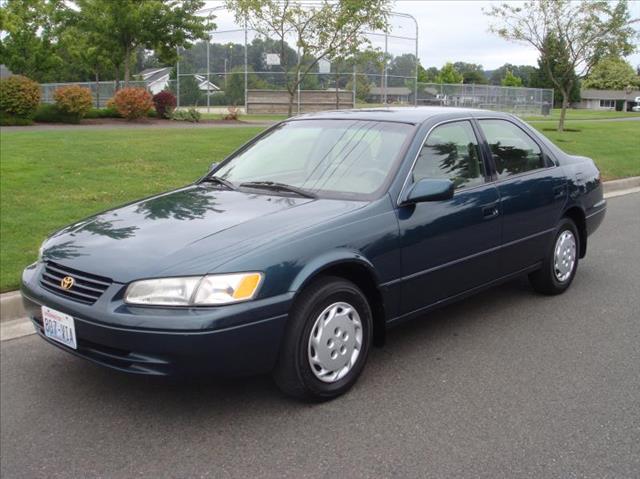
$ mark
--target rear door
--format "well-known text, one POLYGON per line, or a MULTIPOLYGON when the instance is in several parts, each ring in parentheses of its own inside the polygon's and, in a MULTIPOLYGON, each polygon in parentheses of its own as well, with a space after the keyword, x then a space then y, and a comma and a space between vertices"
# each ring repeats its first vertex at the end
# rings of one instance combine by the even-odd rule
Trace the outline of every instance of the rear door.
POLYGON ((410 313, 495 279, 498 274, 498 249, 500 241, 500 217, 498 192, 494 184, 489 182, 485 163, 473 124, 470 120, 456 120, 439 125, 432 129, 421 150, 405 185, 405 189, 410 187, 412 183, 424 178, 441 179, 451 179, 456 186, 454 197, 448 200, 426 202, 398 207, 398 216, 401 239, 403 276, 402 291, 402 314, 410 313))
POLYGON ((502 214, 502 246, 500 260, 501 276, 517 272, 537 263, 542 260, 549 245, 566 199, 566 180, 561 168, 557 167, 549 155, 535 139, 514 122, 504 119, 479 119, 478 124, 491 152, 502 214))

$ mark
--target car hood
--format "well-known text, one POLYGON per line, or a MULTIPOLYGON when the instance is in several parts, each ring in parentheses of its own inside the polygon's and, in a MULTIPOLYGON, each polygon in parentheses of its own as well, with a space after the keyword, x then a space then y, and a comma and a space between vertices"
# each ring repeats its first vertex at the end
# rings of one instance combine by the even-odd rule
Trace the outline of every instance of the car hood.
POLYGON ((107 211, 72 225, 55 234, 44 243, 43 259, 61 264, 69 268, 110 278, 118 282, 128 282, 135 279, 164 276, 204 274, 247 251, 266 246, 300 231, 363 206, 363 202, 323 199, 312 199, 222 190, 212 185, 194 185, 107 211))

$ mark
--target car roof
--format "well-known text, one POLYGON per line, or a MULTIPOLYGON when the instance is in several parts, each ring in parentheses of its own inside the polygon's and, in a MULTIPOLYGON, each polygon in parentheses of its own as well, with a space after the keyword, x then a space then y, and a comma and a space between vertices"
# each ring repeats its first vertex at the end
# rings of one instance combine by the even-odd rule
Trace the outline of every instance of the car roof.
POLYGON ((422 123, 435 117, 442 120, 451 118, 487 116, 496 117, 513 117, 510 115, 495 111, 466 108, 427 106, 414 107, 408 106, 406 107, 388 107, 353 109, 326 111, 304 114, 292 118, 292 120, 311 119, 346 119, 376 121, 390 121, 410 123, 414 124, 422 123))

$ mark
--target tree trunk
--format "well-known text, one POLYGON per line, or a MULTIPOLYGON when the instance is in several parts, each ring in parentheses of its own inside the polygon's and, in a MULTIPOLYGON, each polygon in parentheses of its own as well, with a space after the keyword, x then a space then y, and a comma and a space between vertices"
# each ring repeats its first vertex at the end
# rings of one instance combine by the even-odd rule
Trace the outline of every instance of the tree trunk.
POLYGON ((130 55, 131 53, 129 48, 128 47, 125 51, 124 64, 124 84, 126 89, 129 85, 130 77, 130 55))
POLYGON ((340 103, 338 86, 339 78, 339 73, 337 68, 336 66, 335 76, 335 80, 336 100, 336 109, 340 109, 340 103))
POLYGON ((118 91, 120 88, 120 65, 116 65, 114 66, 115 80, 115 91, 118 91))
POLYGON ((564 132, 564 127, 566 115, 566 111, 569 106, 569 94, 566 90, 562 90, 562 101, 561 112, 559 121, 558 126, 558 132, 564 132))
POLYGON ((295 95, 295 91, 297 90, 293 89, 295 90, 290 90, 288 91, 289 95, 288 113, 288 117, 291 117, 293 114, 293 106, 295 95))
POLYGON ((96 108, 100 108, 100 94, 99 89, 100 85, 99 78, 99 74, 96 70, 95 74, 96 90, 96 108))

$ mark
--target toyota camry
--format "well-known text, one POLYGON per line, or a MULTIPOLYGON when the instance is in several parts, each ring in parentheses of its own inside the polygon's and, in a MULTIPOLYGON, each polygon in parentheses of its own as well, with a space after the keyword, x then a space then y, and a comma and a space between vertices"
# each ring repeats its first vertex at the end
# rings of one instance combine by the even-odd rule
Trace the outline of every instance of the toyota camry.
POLYGON ((535 130, 514 116, 490 111, 425 107, 322 112, 293 118, 269 128, 221 162, 193 184, 106 211, 61 229, 43 242, 38 260, 23 271, 22 295, 36 330, 45 341, 81 358, 128 373, 152 375, 237 375, 271 373, 279 387, 289 395, 310 400, 326 400, 346 392, 361 374, 372 346, 383 344, 386 328, 413 318, 425 318, 429 311, 515 277, 527 274, 535 292, 558 295, 568 289, 587 250, 588 236, 600 225, 606 209, 599 172, 591 159, 566 154, 535 130))

